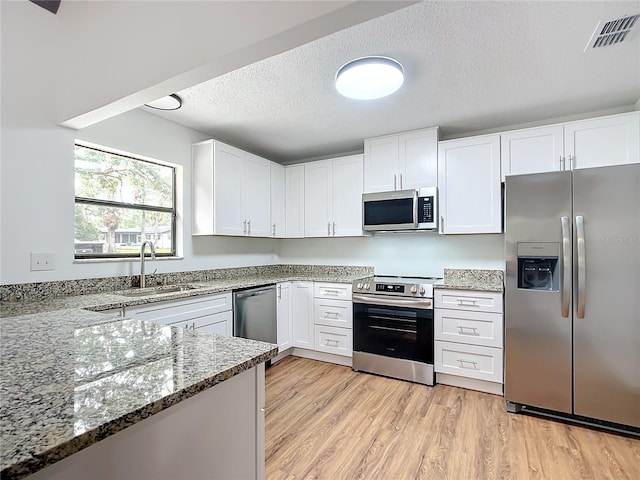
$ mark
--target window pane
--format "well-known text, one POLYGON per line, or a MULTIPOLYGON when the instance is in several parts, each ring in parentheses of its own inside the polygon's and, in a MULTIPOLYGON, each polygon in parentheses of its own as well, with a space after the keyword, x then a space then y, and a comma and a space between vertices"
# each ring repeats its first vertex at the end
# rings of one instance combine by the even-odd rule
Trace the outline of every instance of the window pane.
POLYGON ((75 255, 89 255, 102 254, 111 256, 116 255, 139 254, 143 239, 153 241, 157 254, 175 254, 172 250, 172 213, 143 211, 134 209, 88 205, 77 203, 75 207, 75 255))
POLYGON ((75 196, 80 197, 134 204, 173 208, 173 168, 144 161, 129 158, 75 145, 75 196))

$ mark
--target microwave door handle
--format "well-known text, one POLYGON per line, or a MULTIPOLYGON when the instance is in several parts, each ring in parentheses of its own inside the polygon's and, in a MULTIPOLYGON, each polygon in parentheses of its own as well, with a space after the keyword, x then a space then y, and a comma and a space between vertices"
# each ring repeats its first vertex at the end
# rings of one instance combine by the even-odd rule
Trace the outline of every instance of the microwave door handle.
POLYGON ((414 227, 417 228, 418 226, 418 192, 416 189, 413 193, 413 211, 414 227))

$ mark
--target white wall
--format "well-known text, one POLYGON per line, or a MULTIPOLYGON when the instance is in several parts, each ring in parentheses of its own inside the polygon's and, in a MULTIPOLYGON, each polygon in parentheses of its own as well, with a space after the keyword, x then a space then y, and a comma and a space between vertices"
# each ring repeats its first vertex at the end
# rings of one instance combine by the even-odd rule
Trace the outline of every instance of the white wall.
POLYGON ((280 259, 282 263, 333 264, 342 265, 363 265, 374 266, 377 274, 428 276, 442 276, 444 268, 463 268, 504 269, 504 236, 500 234, 474 235, 440 235, 433 233, 390 233, 378 234, 368 237, 317 239, 293 239, 281 240, 280 259))

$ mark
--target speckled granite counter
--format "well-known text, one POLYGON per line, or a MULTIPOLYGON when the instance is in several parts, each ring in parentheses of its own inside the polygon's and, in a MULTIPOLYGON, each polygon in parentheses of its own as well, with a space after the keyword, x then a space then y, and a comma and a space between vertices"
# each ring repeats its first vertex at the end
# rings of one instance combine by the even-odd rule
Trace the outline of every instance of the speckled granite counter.
POLYGON ((1 475, 2 479, 19 479, 37 471, 237 374, 276 356, 279 349, 271 344, 238 338, 231 338, 131 319, 120 319, 114 313, 99 312, 110 309, 294 280, 348 283, 369 273, 372 268, 281 266, 264 272, 254 267, 233 270, 215 279, 217 272, 203 277, 173 274, 169 281, 187 283, 198 288, 177 292, 135 297, 123 296, 130 281, 121 279, 92 281, 54 282, 46 285, 32 284, 21 286, 3 286, 0 327, 2 358, 0 369, 0 434, 2 438, 1 475), (98 293, 64 296, 68 292, 76 292, 86 284, 86 288, 112 289, 98 293), (113 290, 114 285, 124 290, 113 290))
POLYGON ((82 309, 66 309, 55 312, 2 319, 0 323, 2 339, 2 364, 0 368, 0 430, 2 438, 2 479, 19 479, 37 471, 173 405, 275 356, 278 350, 274 345, 238 338, 231 338, 131 319, 118 319, 112 314, 90 312, 82 309))
POLYGON ((504 292, 504 272, 500 270, 464 269, 444 269, 444 277, 442 281, 434 285, 435 288, 445 289, 466 290, 472 290, 494 292, 504 292))

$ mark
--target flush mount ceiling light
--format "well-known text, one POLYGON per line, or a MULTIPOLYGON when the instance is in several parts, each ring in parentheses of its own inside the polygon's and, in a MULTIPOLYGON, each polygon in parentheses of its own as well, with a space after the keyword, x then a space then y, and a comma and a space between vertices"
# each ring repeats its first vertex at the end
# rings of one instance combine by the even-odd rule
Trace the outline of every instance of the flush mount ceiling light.
POLYGON ((175 110, 179 109, 182 105, 182 99, 176 94, 172 94, 167 96, 166 96, 145 104, 145 106, 156 109, 161 110, 175 110))
POLYGON ((393 58, 377 56, 368 56, 351 61, 341 67, 336 74, 336 88, 340 94, 349 98, 361 100, 377 99, 390 95, 399 89, 404 80, 404 73, 402 65, 393 58))

